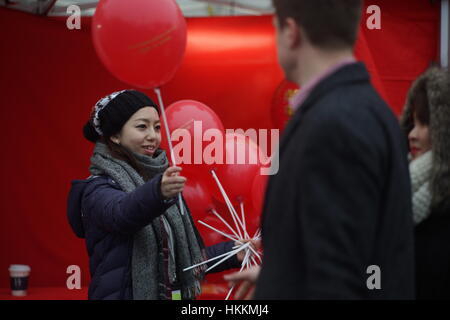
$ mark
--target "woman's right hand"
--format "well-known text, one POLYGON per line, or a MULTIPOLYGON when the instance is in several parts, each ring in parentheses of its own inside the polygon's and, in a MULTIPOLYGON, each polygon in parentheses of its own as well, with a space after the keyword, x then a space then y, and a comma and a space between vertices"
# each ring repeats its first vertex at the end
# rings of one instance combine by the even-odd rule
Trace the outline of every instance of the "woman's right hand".
POLYGON ((179 193, 183 191, 187 178, 178 175, 183 170, 179 167, 173 166, 166 169, 162 177, 161 184, 161 193, 164 199, 169 199, 176 196, 179 193))

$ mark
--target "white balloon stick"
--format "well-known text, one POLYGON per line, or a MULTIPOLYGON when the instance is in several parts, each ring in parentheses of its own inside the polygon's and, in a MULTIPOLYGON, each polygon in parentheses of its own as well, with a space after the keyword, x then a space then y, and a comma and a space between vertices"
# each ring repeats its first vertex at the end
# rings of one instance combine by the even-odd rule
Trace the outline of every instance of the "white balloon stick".
POLYGON ((218 262, 216 263, 212 266, 208 268, 205 272, 207 272, 228 259, 232 257, 232 256, 240 251, 244 250, 246 248, 252 243, 248 242, 247 243, 243 245, 239 248, 230 252, 230 254, 218 262))
POLYGON ((241 215, 242 217, 243 229, 247 237, 248 238, 249 238, 248 234, 246 230, 246 222, 244 210, 244 203, 242 202, 240 202, 241 215))
POLYGON ((232 204, 226 192, 221 184, 219 179, 216 174, 214 170, 211 170, 211 173, 216 182, 227 205, 234 221, 238 232, 240 236, 242 239, 242 235, 239 228, 239 225, 245 233, 247 238, 249 238, 243 225, 232 204))
MULTIPOLYGON (((159 88, 155 88, 154 90, 157 95, 162 116, 167 137, 172 164, 175 166, 176 164, 171 138, 170 131, 169 129, 166 115, 163 101, 161 93, 159 88)), ((182 202, 181 193, 179 193, 178 196, 179 206, 181 214, 182 215, 184 215, 184 207, 182 202)))
POLYGON ((215 231, 229 239, 239 243, 242 244, 243 244, 242 242, 235 238, 230 235, 227 234, 211 226, 200 220, 198 220, 198 222, 211 229, 215 231))
POLYGON ((186 268, 184 269, 183 270, 183 271, 187 271, 201 265, 205 264, 223 257, 228 255, 230 254, 234 254, 235 252, 236 251, 237 253, 237 250, 232 250, 232 251, 227 252, 223 254, 216 256, 210 259, 206 260, 202 262, 186 268))
POLYGON ((234 230, 226 221, 222 216, 221 217, 219 213, 216 213, 218 212, 214 209, 212 209, 211 212, 219 218, 228 228, 237 238, 241 238, 234 230))

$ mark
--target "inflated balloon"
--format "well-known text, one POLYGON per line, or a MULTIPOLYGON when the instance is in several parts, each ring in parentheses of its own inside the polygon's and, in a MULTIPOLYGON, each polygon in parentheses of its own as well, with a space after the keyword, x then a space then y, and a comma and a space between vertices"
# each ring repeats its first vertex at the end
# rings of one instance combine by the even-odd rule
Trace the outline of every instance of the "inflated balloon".
MULTIPOLYGON (((236 204, 243 201, 251 201, 251 196, 253 181, 256 174, 259 173, 261 167, 260 156, 260 151, 258 145, 249 138, 244 135, 237 133, 226 135, 225 148, 225 153, 226 165, 218 167, 215 171, 220 182, 223 188, 227 194, 231 202, 236 204)), ((213 179, 211 190, 213 197, 221 201, 224 201, 222 194, 213 179)))
MULTIPOLYGON (((225 203, 213 198, 213 204, 217 213, 231 226, 232 229, 236 231, 236 227, 233 220, 228 208, 225 203)), ((225 229, 224 229, 227 234, 232 234, 232 231, 222 223, 225 229)), ((234 206, 234 207, 237 213, 240 214, 239 208, 235 205, 234 206)))
MULTIPOLYGON (((242 218, 241 208, 240 204, 233 204, 234 209, 244 225, 245 229, 248 233, 251 238, 260 226, 260 212, 254 208, 252 204, 247 201, 243 202, 244 214, 244 218, 242 218)), ((238 234, 236 225, 230 213, 226 204, 219 201, 213 198, 213 203, 216 209, 215 210, 220 214, 223 219, 227 221, 231 228, 238 234)), ((237 222, 243 236, 244 237, 243 229, 238 222, 237 222)), ((225 232, 229 234, 233 233, 226 227, 225 232)))
MULTIPOLYGON (((196 179, 188 178, 183 191, 183 195, 186 201, 194 221, 204 219, 208 214, 214 207, 213 201, 211 196, 208 191, 208 189, 201 180, 196 179)), ((182 173, 182 175, 187 176, 187 175, 182 173)))
MULTIPOLYGON (((196 220, 194 220, 196 226, 204 242, 205 246, 209 246, 225 241, 229 241, 231 240, 217 232, 212 230, 200 223, 196 220)), ((200 220, 215 228, 228 234, 229 232, 224 224, 217 218, 211 214, 212 215, 208 216, 200 220)))
POLYGON ((129 0, 125 1, 115 0, 101 0, 97 6, 93 19, 92 34, 94 46, 100 59, 109 71, 117 78, 131 85, 146 89, 158 87, 168 82, 174 75, 181 64, 185 52, 187 35, 186 22, 180 9, 174 0, 129 0))
MULTIPOLYGON (((222 149, 223 151, 224 128, 220 119, 214 111, 203 103, 192 100, 183 100, 174 103, 167 108, 166 115, 173 142, 174 152, 177 165, 190 170, 207 170, 208 162, 213 162, 215 156, 219 156, 214 152, 209 153, 208 150, 215 150, 214 145, 218 146, 217 150, 222 149), (207 157, 211 153, 214 157, 207 157)), ((169 150, 167 138, 164 131, 162 135, 161 148, 167 151, 169 150)))
POLYGON ((265 193, 269 176, 265 175, 262 175, 258 172, 255 177, 253 182, 252 189, 252 201, 253 207, 256 212, 256 213, 260 214, 262 213, 263 205, 264 205, 265 193))
POLYGON ((271 115, 272 122, 275 128, 280 129, 281 132, 283 132, 287 124, 287 123, 294 113, 294 107, 291 102, 291 99, 298 93, 299 89, 298 85, 285 79, 284 78, 278 86, 272 98, 271 115))
POLYGON ((261 226, 260 227, 261 216, 259 211, 248 205, 245 211, 245 215, 246 229, 250 237, 251 237, 252 239, 256 232, 261 226))

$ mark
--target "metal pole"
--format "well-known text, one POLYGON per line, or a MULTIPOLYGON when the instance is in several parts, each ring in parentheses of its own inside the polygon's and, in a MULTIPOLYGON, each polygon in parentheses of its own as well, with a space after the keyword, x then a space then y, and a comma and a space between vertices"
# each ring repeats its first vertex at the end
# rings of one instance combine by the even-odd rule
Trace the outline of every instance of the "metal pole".
POLYGON ((450 32, 449 17, 450 13, 449 0, 441 0, 441 20, 440 43, 440 61, 441 67, 448 69, 450 62, 449 52, 450 32))

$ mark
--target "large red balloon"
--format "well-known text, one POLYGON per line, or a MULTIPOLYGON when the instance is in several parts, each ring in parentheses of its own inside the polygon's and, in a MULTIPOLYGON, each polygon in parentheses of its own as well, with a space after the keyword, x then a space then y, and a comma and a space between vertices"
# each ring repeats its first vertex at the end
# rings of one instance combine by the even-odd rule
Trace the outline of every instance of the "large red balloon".
MULTIPOLYGON (((187 146, 182 152, 175 152, 176 163, 184 169, 189 169, 190 171, 207 170, 207 165, 203 156, 203 152, 206 147, 214 142, 216 138, 212 138, 211 141, 203 141, 206 130, 209 133, 216 132, 220 135, 222 142, 219 140, 218 142, 223 150, 224 130, 222 122, 215 112, 211 108, 200 102, 192 100, 183 100, 174 103, 167 108, 166 115, 169 128, 172 137, 175 130, 182 132, 176 129, 186 129, 189 134, 191 139, 185 144, 184 138, 179 138, 172 142, 174 149, 178 144, 183 143, 178 147, 187 146), (186 161, 181 162, 180 156, 187 159, 191 163, 187 165, 186 161), (190 156, 185 155, 189 148, 190 156), (213 132, 211 129, 215 129, 213 132)), ((162 135, 161 148, 165 150, 169 155, 169 150, 167 138, 164 130, 162 135)))
MULTIPOLYGON (((260 151, 258 145, 249 138, 244 135, 237 133, 226 135, 225 148, 225 158, 227 161, 226 165, 217 167, 215 171, 222 186, 231 202, 235 204, 244 201, 251 201, 251 196, 253 181, 256 174, 259 173, 261 166, 260 151)), ((224 201, 223 197, 214 180, 211 187, 212 195, 220 201, 224 201)))
MULTIPOLYGON (((248 201, 243 201, 244 209, 244 219, 242 219, 242 216, 240 204, 232 204, 238 216, 244 224, 246 230, 250 237, 252 238, 260 224, 260 212, 253 208, 252 204, 248 201)), ((235 222, 234 222, 230 212, 226 204, 214 199, 213 202, 216 210, 224 220, 226 220, 232 229, 237 233, 235 222)), ((233 233, 226 227, 225 232, 229 234, 233 233)), ((244 234, 242 228, 239 224, 239 228, 244 238, 244 234)))
POLYGON ((97 6, 93 19, 92 34, 94 46, 100 59, 109 71, 117 78, 131 85, 146 89, 158 87, 168 82, 173 76, 181 64, 185 52, 187 35, 186 28, 186 22, 180 9, 174 0, 101 0, 97 6))
POLYGON ((270 177, 266 175, 262 175, 258 172, 255 177, 253 182, 252 189, 252 201, 253 207, 257 214, 261 214, 263 208, 268 179, 270 177))
MULTIPOLYGON (((194 178, 189 177, 186 183, 183 191, 183 195, 186 201, 193 218, 195 221, 200 219, 201 220, 205 218, 214 206, 212 198, 207 188, 202 181, 194 178)), ((187 176, 183 174, 183 172, 182 175, 187 176)))
POLYGON ((291 102, 291 99, 298 93, 299 89, 298 85, 285 79, 281 81, 272 98, 271 114, 272 122, 275 128, 279 128, 281 133, 283 132, 287 124, 287 123, 294 113, 294 107, 291 102))
MULTIPOLYGON (((214 245, 220 242, 227 241, 231 241, 231 240, 217 232, 207 227, 195 220, 195 224, 204 242, 205 246, 209 246, 214 245)), ((223 232, 227 234, 230 232, 220 219, 216 218, 216 217, 212 215, 204 218, 205 219, 199 219, 202 221, 218 230, 223 232)))

